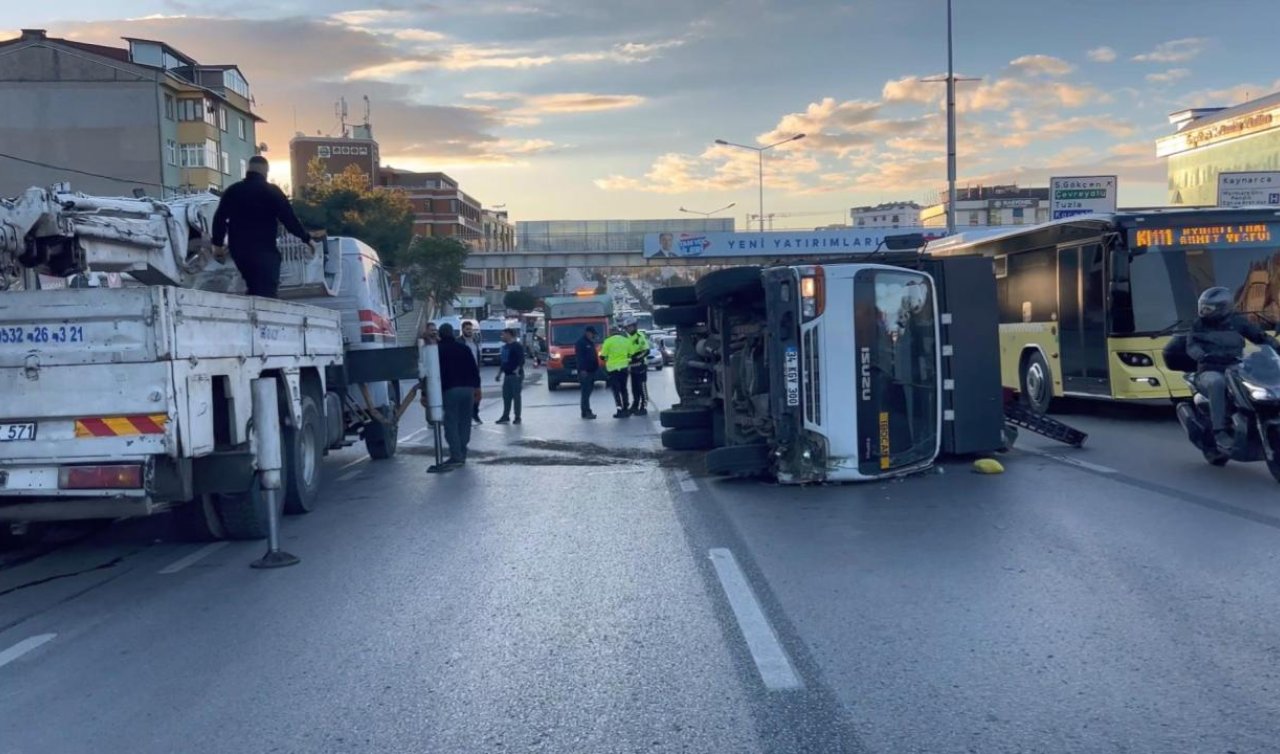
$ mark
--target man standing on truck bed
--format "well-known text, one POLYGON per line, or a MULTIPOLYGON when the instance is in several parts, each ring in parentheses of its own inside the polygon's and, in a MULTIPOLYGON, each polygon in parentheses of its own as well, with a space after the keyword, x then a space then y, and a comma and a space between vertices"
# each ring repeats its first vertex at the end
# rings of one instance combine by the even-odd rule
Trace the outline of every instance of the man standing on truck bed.
POLYGON ((288 200, 279 187, 267 181, 269 165, 265 157, 256 155, 249 160, 245 178, 227 188, 221 198, 213 220, 212 237, 215 259, 225 260, 224 239, 229 240, 230 255, 246 284, 248 295, 277 298, 282 258, 276 244, 280 224, 305 243, 311 244, 310 235, 298 220, 288 200))

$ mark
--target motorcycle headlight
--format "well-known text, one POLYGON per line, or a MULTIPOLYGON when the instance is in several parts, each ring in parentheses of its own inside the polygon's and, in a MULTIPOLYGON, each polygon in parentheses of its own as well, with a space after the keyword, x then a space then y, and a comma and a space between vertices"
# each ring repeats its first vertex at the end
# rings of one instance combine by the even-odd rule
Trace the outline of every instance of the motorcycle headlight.
POLYGON ((1272 389, 1242 380, 1242 385, 1249 393, 1251 399, 1258 402, 1266 402, 1280 400, 1280 396, 1272 389))

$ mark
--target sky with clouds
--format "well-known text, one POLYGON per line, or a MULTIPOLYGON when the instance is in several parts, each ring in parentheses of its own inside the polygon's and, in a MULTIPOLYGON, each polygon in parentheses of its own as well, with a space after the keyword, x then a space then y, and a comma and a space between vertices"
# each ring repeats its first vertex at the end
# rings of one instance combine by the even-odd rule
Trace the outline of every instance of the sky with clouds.
MULTIPOLYGON (((756 153, 713 144, 715 139, 762 145, 804 132, 808 137, 772 150, 766 162, 766 212, 794 213, 777 228, 840 222, 851 205, 933 197, 945 186, 944 84, 927 81, 945 71, 945 0, 488 0, 417 2, 410 0, 231 0, 216 4, 186 0, 64 0, 7 8, 4 36, 30 26, 82 41, 117 44, 122 36, 163 39, 204 63, 239 63, 254 91, 273 165, 283 162, 294 131, 336 133, 333 102, 345 95, 356 119, 367 95, 385 163, 404 168, 446 170, 487 205, 505 204, 516 219, 671 217, 680 206, 709 211, 736 201, 737 218, 756 210, 756 153)), ((955 0, 956 72, 973 80, 958 85, 960 183, 1044 185, 1050 175, 1119 174, 1121 204, 1163 203, 1166 167, 1154 157, 1154 139, 1169 132, 1167 113, 1192 105, 1227 105, 1280 89, 1280 68, 1266 61, 1280 17, 1277 0, 1078 0, 1051 5, 1009 0, 955 0)))

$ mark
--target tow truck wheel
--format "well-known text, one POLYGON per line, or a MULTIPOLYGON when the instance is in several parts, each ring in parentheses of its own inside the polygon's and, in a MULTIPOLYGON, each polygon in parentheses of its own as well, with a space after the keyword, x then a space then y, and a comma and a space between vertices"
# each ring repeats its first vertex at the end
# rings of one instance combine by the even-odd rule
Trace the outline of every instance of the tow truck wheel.
POLYGON ((707 472, 711 474, 737 476, 757 476, 767 473, 770 467, 769 446, 761 444, 727 446, 716 448, 708 452, 705 461, 707 472))
POLYGON ((665 428, 682 429, 696 429, 709 428, 712 423, 712 412, 710 408, 699 407, 695 408, 674 408, 661 411, 659 415, 660 425, 665 428))
POLYGON ((185 541, 200 542, 219 541, 227 538, 227 532, 220 517, 212 494, 202 494, 174 509, 171 514, 176 536, 185 541))
POLYGON ((762 269, 755 266, 746 266, 724 269, 709 273, 698 280, 696 286, 698 302, 703 305, 713 305, 730 298, 757 297, 763 294, 762 269))
POLYGON ((310 394, 303 394, 302 399, 301 423, 298 428, 283 427, 283 461, 288 467, 287 483, 285 487, 285 512, 289 514, 301 514, 310 512, 315 509, 319 496, 324 439, 319 407, 314 396, 310 394))
POLYGON ((652 303, 656 306, 677 306, 694 305, 698 303, 697 291, 695 286, 671 286, 673 287, 655 288, 652 294, 652 303))
POLYGON ((367 451, 373 460, 384 460, 392 458, 396 453, 398 441, 398 425, 396 417, 400 401, 400 391, 398 382, 390 382, 388 386, 388 407, 379 407, 379 411, 388 422, 373 421, 365 430, 364 437, 367 451))
POLYGON ((673 450, 704 450, 712 447, 713 439, 710 428, 702 428, 698 429, 668 429, 662 432, 661 439, 663 447, 673 450))
POLYGON ((707 311, 705 307, 694 305, 686 305, 682 306, 673 306, 657 309, 652 313, 655 326, 660 327, 670 327, 693 326, 705 323, 707 319, 707 311))
POLYGON ((1036 414, 1043 415, 1048 412, 1053 396, 1052 374, 1049 367, 1042 354, 1038 351, 1032 351, 1028 356, 1024 358, 1021 370, 1021 399, 1036 414))

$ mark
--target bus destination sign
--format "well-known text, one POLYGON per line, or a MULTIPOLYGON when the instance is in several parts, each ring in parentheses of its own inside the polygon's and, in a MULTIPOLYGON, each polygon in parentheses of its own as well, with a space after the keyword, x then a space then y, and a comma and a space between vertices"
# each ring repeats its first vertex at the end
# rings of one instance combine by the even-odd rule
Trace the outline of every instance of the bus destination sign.
POLYGON ((1131 248, 1152 247, 1165 247, 1242 246, 1247 247, 1271 245, 1280 227, 1275 224, 1257 223, 1244 223, 1178 227, 1174 228, 1145 228, 1131 231, 1130 242, 1131 248))

